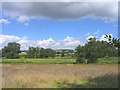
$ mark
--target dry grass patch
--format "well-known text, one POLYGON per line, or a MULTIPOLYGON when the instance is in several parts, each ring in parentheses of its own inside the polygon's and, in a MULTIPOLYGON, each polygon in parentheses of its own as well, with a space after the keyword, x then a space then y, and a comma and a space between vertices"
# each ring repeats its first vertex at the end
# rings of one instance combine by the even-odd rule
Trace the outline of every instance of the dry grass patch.
MULTIPOLYGON (((57 85, 60 84, 64 84, 68 85, 65 87, 81 87, 81 86, 84 80, 85 81, 97 83, 96 86, 101 82, 103 82, 103 80, 107 80, 106 83, 110 82, 111 83, 112 81, 112 84, 117 84, 118 66, 119 65, 34 65, 30 64, 28 65, 4 65, 2 66, 3 70, 2 69, 3 76, 3 80, 2 84, 3 88, 48 88, 46 87, 50 88, 63 87, 62 85, 57 85), (69 83, 71 84, 68 84, 69 83)), ((105 87, 110 87, 109 85, 105 87)), ((102 86, 101 83, 100 85, 102 86)), ((85 85, 84 87, 86 87, 85 85)), ((115 87, 117 87, 116 85, 115 87)))

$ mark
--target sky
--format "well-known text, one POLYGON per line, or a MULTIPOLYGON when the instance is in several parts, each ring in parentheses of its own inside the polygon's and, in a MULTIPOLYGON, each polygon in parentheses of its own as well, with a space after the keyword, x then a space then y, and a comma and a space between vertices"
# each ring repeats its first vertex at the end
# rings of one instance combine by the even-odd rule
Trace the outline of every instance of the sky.
POLYGON ((2 26, 2 32, 0 35, 0 49, 7 45, 7 43, 12 42, 16 42, 21 44, 21 50, 26 50, 31 46, 36 47, 36 46, 45 48, 60 49, 75 49, 76 46, 81 45, 85 45, 90 37, 96 37, 101 41, 106 41, 108 40, 104 38, 105 34, 110 34, 114 37, 117 37, 118 33, 118 2, 36 2, 2 2, 2 8, 0 8, 0 11, 2 11, 2 17, 0 18, 0 22, 2 26))

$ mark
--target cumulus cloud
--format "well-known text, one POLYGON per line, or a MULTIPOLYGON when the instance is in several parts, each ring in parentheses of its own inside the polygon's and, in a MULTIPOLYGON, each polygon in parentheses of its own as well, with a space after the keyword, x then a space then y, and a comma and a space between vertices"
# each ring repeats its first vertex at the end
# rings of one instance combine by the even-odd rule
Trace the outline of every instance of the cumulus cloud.
POLYGON ((75 46, 81 44, 80 41, 77 40, 75 41, 68 42, 63 45, 67 46, 75 46))
POLYGON ((38 46, 47 47, 51 46, 56 43, 55 42, 52 38, 47 39, 49 40, 38 40, 37 46, 38 44, 38 46))
POLYGON ((24 23, 25 27, 26 26, 30 25, 28 23, 24 23))
POLYGON ((10 24, 10 20, 9 22, 8 19, 2 19, 1 18, 0 23, 10 24))
POLYGON ((28 18, 35 17, 45 18, 61 20, 65 20, 69 19, 69 20, 85 18, 100 19, 105 21, 106 22, 113 22, 117 20, 118 14, 117 7, 118 9, 117 2, 85 2, 20 2, 4 2, 3 5, 3 12, 5 16, 15 17, 18 16, 20 17, 17 20, 21 22, 27 21, 30 19, 28 18))
POLYGON ((73 41, 74 38, 72 37, 66 36, 68 37, 63 40, 64 42, 68 42, 73 41))
POLYGON ((34 41, 36 40, 31 40, 23 39, 17 42, 21 44, 21 49, 23 50, 27 50, 28 48, 32 46, 32 47, 36 47, 39 46, 37 47, 50 48, 55 48, 61 44, 59 42, 55 42, 52 38, 50 38, 46 40, 38 40, 34 41))
POLYGON ((55 43, 51 46, 56 47, 60 46, 60 42, 57 42, 55 43))
POLYGON ((31 40, 27 40, 21 39, 23 40, 20 40, 16 43, 19 43, 21 46, 21 50, 27 50, 29 47, 34 46, 32 47, 36 46, 37 42, 36 44, 36 41, 31 40))
POLYGON ((0 35, 0 49, 4 47, 3 46, 7 45, 7 43, 17 41, 21 39, 20 37, 7 35, 0 35))
POLYGON ((75 38, 67 36, 63 41, 64 42, 64 46, 65 46, 69 47, 67 46, 74 47, 78 45, 83 43, 79 42, 81 41, 75 39, 75 38))
POLYGON ((26 50, 30 47, 32 46, 33 47, 38 47, 36 46, 45 48, 60 49, 66 48, 69 49, 74 49, 77 45, 82 44, 80 41, 72 37, 67 36, 69 37, 67 37, 63 40, 54 41, 52 38, 49 38, 45 40, 46 39, 42 40, 28 40, 26 36, 22 37, 15 36, 9 35, 0 35, 0 49, 1 49, 5 46, 10 42, 16 42, 20 44, 21 46, 21 50, 26 50))
MULTIPOLYGON (((32 46, 33 47, 38 47, 36 46, 45 48, 60 49, 73 49, 77 46, 79 45, 83 45, 84 44, 79 41, 81 40, 78 40, 73 37, 68 36, 63 40, 54 41, 52 38, 49 38, 45 40, 28 40, 26 36, 22 37, 15 36, 9 35, 0 35, 0 49, 1 49, 5 46, 10 42, 15 42, 20 43, 21 47, 21 50, 26 50, 30 47, 32 46)), ((102 35, 100 39, 98 40, 103 41, 108 41, 108 38, 105 38, 105 35, 102 35)), ((86 39, 87 42, 91 41, 88 39, 93 38, 95 37, 97 40, 97 37, 93 36, 88 36, 86 39)), ((108 34, 111 35, 112 37, 112 34, 108 34)))

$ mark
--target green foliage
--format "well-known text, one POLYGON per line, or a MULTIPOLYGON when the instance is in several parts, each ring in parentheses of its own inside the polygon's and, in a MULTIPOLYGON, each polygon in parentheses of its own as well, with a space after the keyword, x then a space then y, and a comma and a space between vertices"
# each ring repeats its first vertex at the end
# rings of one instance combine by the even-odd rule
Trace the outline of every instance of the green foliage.
POLYGON ((50 57, 54 58, 56 53, 55 51, 49 48, 46 49, 37 47, 29 47, 28 51, 27 52, 27 57, 30 58, 46 58, 50 57))
POLYGON ((87 62, 85 61, 88 61, 84 58, 77 58, 76 63, 82 63, 86 64, 87 62))
MULTIPOLYGON (((79 63, 84 63, 84 59, 83 58, 87 59, 87 63, 97 63, 98 60, 96 59, 106 57, 106 56, 111 57, 116 57, 118 52, 116 51, 118 51, 114 45, 109 42, 105 41, 96 41, 96 38, 93 38, 93 41, 92 38, 88 40, 91 40, 83 46, 80 46, 80 45, 76 47, 76 58, 77 56, 76 62, 79 63)), ((111 38, 111 36, 106 36, 110 38, 111 38)), ((110 40, 112 39, 108 39, 110 40)))
POLYGON ((3 48, 2 51, 2 57, 11 58, 9 59, 14 59, 19 58, 20 46, 20 44, 15 42, 10 42, 12 43, 8 43, 8 45, 3 48))
POLYGON ((65 55, 65 50, 62 50, 61 57, 64 57, 65 55))

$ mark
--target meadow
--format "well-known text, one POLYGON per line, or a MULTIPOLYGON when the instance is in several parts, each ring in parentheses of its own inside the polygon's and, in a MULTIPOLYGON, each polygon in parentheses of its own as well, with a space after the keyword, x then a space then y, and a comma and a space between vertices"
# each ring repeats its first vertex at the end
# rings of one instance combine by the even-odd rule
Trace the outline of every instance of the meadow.
POLYGON ((29 64, 21 64, 17 65, 13 64, 3 64, 2 67, 2 84, 3 88, 117 88, 118 86, 118 65, 116 64, 106 64, 102 65, 98 64, 85 64, 81 65, 75 64, 47 64, 43 65, 29 64))
POLYGON ((94 64, 95 63, 89 64, 83 63, 76 63, 76 58, 70 56, 68 57, 67 57, 66 53, 64 57, 61 57, 61 55, 56 55, 56 57, 52 58, 51 57, 47 58, 26 58, 23 56, 27 54, 25 53, 20 53, 20 58, 18 59, 10 59, 3 57, 2 58, 2 63, 1 61, 2 69, 2 87, 5 88, 117 88, 118 86, 118 57, 112 57, 98 58, 98 62, 94 64))
MULTIPOLYGON (((59 57, 51 58, 40 58, 36 59, 38 58, 33 59, 29 58, 24 58, 22 57, 18 59, 9 59, 3 58, 2 61, 3 64, 73 64, 77 61, 76 60, 75 58, 63 58, 59 57)), ((107 58, 98 58, 98 62, 95 64, 118 64, 118 57, 111 57, 107 58)), ((78 62, 77 64, 79 64, 78 62)))

